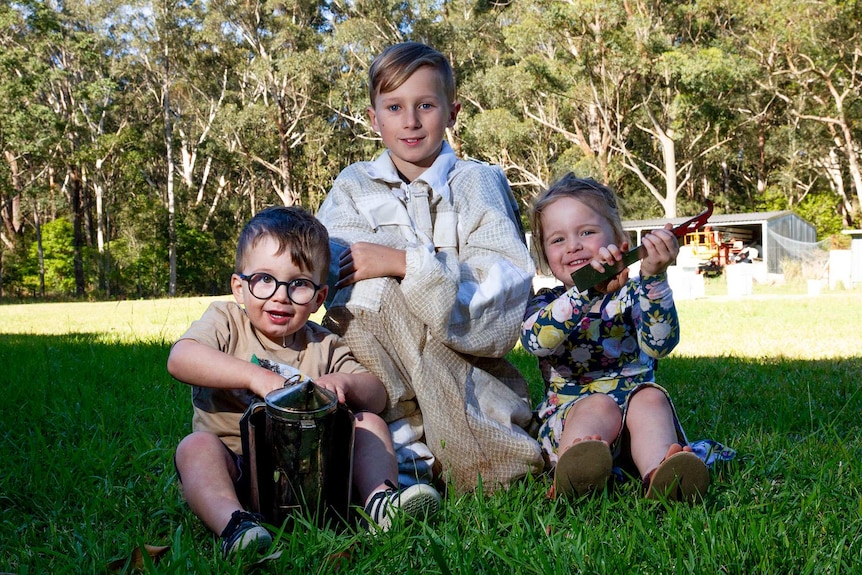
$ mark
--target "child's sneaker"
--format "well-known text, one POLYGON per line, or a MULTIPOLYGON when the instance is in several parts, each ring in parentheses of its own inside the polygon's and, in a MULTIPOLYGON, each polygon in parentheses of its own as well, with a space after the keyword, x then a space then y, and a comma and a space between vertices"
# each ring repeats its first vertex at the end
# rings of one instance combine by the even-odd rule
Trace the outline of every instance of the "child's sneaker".
POLYGON ((241 510, 233 511, 231 519, 221 534, 222 540, 221 549, 224 557, 226 558, 233 554, 248 548, 254 548, 259 553, 266 551, 272 543, 272 538, 268 531, 261 524, 263 516, 241 510))
POLYGON ((441 497, 435 488, 430 485, 418 483, 399 490, 391 482, 387 481, 388 489, 379 491, 374 494, 365 508, 365 514, 377 525, 364 525, 371 531, 378 529, 385 532, 391 528, 396 514, 400 511, 410 517, 423 518, 432 515, 438 511, 441 503, 441 497))

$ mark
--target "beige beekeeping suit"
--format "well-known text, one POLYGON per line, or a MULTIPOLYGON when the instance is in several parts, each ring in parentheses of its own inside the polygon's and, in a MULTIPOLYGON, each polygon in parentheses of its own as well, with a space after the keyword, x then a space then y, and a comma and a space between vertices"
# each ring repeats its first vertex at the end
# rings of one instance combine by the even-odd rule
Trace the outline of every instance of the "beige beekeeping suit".
POLYGON ((485 164, 457 159, 447 143, 434 166, 410 184, 401 182, 386 152, 375 161, 349 165, 338 177, 318 214, 329 230, 334 245, 333 264, 337 274, 338 251, 357 241, 367 241, 405 250, 408 270, 400 282, 390 277, 361 281, 332 295, 327 304, 326 326, 344 336, 357 359, 384 382, 390 399, 384 417, 389 423, 421 412, 426 444, 443 468, 443 478, 459 491, 475 488, 480 476, 486 489, 493 489, 543 468, 539 444, 525 431, 533 421, 525 380, 503 357, 516 343, 535 267, 520 233, 515 204, 501 169, 485 164))

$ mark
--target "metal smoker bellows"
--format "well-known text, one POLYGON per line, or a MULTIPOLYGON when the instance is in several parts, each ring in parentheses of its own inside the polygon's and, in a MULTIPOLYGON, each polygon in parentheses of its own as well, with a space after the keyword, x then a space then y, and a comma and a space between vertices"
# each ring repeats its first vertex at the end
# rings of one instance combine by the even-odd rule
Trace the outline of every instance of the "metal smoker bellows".
POLYGON ((345 406, 338 404, 335 394, 307 380, 268 393, 264 400, 249 405, 240 422, 243 449, 251 483, 251 507, 273 524, 280 525, 295 511, 307 512, 320 526, 331 520, 347 521, 351 496, 354 417, 345 406))

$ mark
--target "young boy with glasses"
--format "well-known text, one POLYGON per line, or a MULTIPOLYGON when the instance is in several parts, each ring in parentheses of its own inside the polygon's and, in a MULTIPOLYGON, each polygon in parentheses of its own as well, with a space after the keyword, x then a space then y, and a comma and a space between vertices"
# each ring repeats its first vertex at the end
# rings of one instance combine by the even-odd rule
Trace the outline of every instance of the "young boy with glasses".
POLYGON ((265 551, 273 541, 260 516, 246 512, 241 502, 248 499, 250 485, 242 464, 240 419, 250 403, 285 385, 285 377, 261 364, 297 370, 331 392, 356 413, 353 482, 365 510, 380 530, 387 530, 399 508, 409 515, 432 514, 440 505, 440 495, 427 484, 397 490, 398 471, 388 425, 377 415, 387 404, 386 392, 379 379, 358 363, 342 339, 308 320, 324 302, 328 289, 324 282, 330 258, 328 233, 322 224, 302 208, 274 207, 261 211, 249 221, 240 235, 231 285, 236 302, 214 302, 172 347, 166 368, 174 378, 193 386, 193 431, 178 444, 175 461, 184 497, 192 510, 214 533, 221 535, 224 556, 246 548, 265 551))

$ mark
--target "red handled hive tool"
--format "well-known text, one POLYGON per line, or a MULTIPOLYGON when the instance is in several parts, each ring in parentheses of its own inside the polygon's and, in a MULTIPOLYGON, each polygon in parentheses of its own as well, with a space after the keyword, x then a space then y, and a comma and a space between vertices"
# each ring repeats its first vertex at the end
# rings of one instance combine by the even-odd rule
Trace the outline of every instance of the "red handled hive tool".
MULTIPOLYGON (((611 266, 606 264, 604 272, 596 271, 591 265, 587 265, 572 273, 571 275, 574 285, 580 293, 587 290, 613 277, 619 273, 626 267, 646 256, 646 248, 642 244, 624 254, 622 260, 611 266)), ((707 205, 705 210, 696 216, 684 222, 671 230, 676 237, 680 238, 699 229, 706 224, 713 211, 713 201, 706 199, 707 205)))

